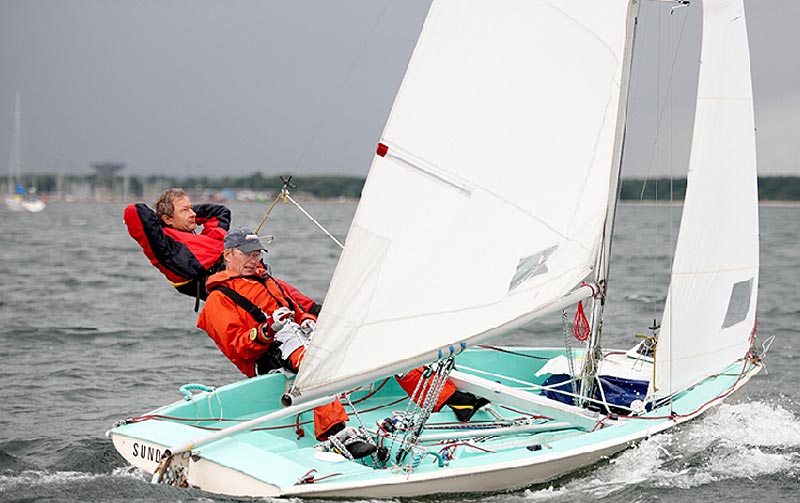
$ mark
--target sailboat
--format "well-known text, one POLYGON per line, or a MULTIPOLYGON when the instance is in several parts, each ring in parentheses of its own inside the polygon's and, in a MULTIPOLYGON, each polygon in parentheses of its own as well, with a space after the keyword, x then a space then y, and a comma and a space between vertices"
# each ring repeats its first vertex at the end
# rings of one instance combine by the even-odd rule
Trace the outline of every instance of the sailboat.
POLYGON ((10 153, 8 183, 8 194, 5 199, 5 203, 7 208, 12 211, 21 211, 26 210, 30 212, 39 212, 44 210, 46 205, 44 201, 38 198, 34 190, 26 189, 22 184, 21 170, 22 162, 22 127, 21 96, 17 92, 15 103, 14 125, 10 153))
POLYGON ((628 350, 608 350, 602 345, 611 242, 624 142, 632 55, 639 0, 483 1, 434 0, 385 128, 303 365, 297 375, 271 374, 214 388, 187 384, 184 400, 116 424, 108 433, 122 457, 160 482, 225 494, 254 496, 391 498, 437 494, 512 490, 539 484, 592 465, 648 437, 700 416, 736 391, 762 369, 755 341, 759 259, 754 122, 747 36, 743 0, 703 0, 703 40, 687 191, 663 317, 651 335, 628 350), (412 402, 391 376, 422 365, 428 378, 421 386, 434 394, 444 379, 491 401, 466 423, 458 422, 450 410, 434 412, 429 401, 412 402), (360 459, 313 438, 310 408, 331 400, 338 396, 350 414, 349 423, 377 446, 376 454, 360 459), (575 310, 574 332, 587 342, 578 349, 497 346, 483 344, 550 314, 575 310))

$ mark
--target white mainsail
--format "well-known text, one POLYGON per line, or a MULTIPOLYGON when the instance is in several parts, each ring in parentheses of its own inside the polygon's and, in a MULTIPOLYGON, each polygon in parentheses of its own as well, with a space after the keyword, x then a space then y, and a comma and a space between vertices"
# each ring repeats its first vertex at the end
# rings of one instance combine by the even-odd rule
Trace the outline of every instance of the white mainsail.
POLYGON ((703 39, 696 113, 686 195, 670 286, 657 347, 656 370, 656 397, 663 397, 689 386, 711 373, 720 371, 747 353, 755 323, 759 264, 757 182, 753 107, 749 53, 743 0, 703 0, 703 39))
POLYGON ((512 2, 436 0, 431 7, 381 140, 389 152, 375 157, 312 342, 295 383, 295 392, 311 397, 414 366, 444 351, 515 326, 514 321, 546 308, 573 290, 591 271, 600 248, 610 193, 617 178, 636 0, 577 0, 568 2, 522 1, 512 2))

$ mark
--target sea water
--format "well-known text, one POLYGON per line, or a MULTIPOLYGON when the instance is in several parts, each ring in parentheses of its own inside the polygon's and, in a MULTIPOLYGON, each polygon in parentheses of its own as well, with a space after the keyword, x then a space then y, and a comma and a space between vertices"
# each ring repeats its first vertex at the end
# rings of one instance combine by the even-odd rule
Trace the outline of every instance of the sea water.
MULTIPOLYGON (((123 204, 51 204, 42 214, 13 213, 0 208, 0 482, 0 500, 13 502, 248 501, 189 490, 152 485, 144 474, 126 465, 104 434, 115 422, 179 399, 179 386, 192 381, 217 386, 242 377, 195 324, 194 300, 175 292, 127 234, 122 219, 123 204)), ((551 483, 509 493, 467 497, 466 501, 503 503, 595 501, 612 502, 770 502, 799 500, 800 442, 800 375, 794 367, 800 329, 800 267, 800 206, 761 206, 761 275, 759 297, 759 342, 776 337, 766 358, 766 369, 730 400, 698 420, 651 438, 603 463, 551 483)), ((628 348, 661 315, 680 206, 638 204, 620 206, 616 227, 604 340, 607 347, 628 348)), ((289 204, 276 207, 261 233, 276 236, 267 256, 275 274, 322 301, 341 249, 289 204)), ((554 316, 498 342, 537 345, 564 345, 560 316, 554 316)), ((356 207, 351 204, 309 204, 306 209, 342 241, 356 207)), ((234 225, 256 226, 266 212, 266 205, 233 203, 234 225)), ((464 497, 423 499, 427 501, 465 501, 464 497)))

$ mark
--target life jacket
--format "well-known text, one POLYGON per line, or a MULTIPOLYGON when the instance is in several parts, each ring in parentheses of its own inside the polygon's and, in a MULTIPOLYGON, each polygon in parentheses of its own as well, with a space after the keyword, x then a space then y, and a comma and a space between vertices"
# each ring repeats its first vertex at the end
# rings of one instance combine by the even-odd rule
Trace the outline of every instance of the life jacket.
POLYGON ((198 320, 198 326, 209 334, 223 353, 244 373, 249 376, 266 373, 275 369, 282 368, 295 372, 299 366, 303 352, 293 352, 285 358, 281 357, 280 345, 275 341, 266 348, 257 333, 252 337, 243 336, 255 325, 262 326, 266 323, 269 335, 274 337, 275 334, 270 327, 271 322, 265 313, 270 313, 283 306, 295 312, 293 321, 299 324, 306 319, 316 319, 315 315, 307 312, 305 306, 309 302, 300 302, 288 293, 287 284, 266 274, 242 276, 233 275, 228 271, 221 271, 208 279, 209 298, 198 320), (224 303, 215 295, 211 295, 215 291, 230 300, 236 307, 224 303), (246 317, 252 319, 255 323, 243 321, 246 317))
MULTIPOLYGON (((260 284, 268 297, 260 296, 266 301, 270 303, 273 308, 277 305, 290 308, 295 311, 295 321, 300 322, 307 318, 316 318, 311 314, 306 312, 301 304, 286 294, 281 282, 270 276, 233 276, 225 270, 209 278, 209 293, 218 292, 228 298, 252 317, 259 327, 268 322, 268 317, 263 310, 243 294, 235 290, 227 283, 238 279, 247 280, 260 284)), ((273 341, 255 361, 255 375, 265 374, 272 370, 283 368, 297 373, 306 348, 301 347, 292 352, 287 359, 281 358, 280 343, 273 341)), ((331 403, 316 407, 314 411, 314 428, 316 440, 325 440, 332 427, 346 422, 349 418, 338 399, 334 399, 331 403)), ((205 326, 204 316, 209 305, 207 303, 197 324, 212 335, 205 326)), ((218 346, 232 360, 230 352, 232 348, 226 347, 215 338, 218 346)), ((248 292, 258 292, 250 281, 246 284, 239 283, 240 286, 246 286, 248 292)), ((254 344, 259 344, 260 337, 250 338, 254 344)), ((214 302, 213 296, 208 302, 214 302)), ((234 361, 237 366, 242 364, 234 361)), ((222 314, 217 312, 215 316, 222 314)))
MULTIPOLYGON (((302 352, 298 350, 292 352, 289 358, 284 358, 280 347, 281 343, 278 341, 273 341, 265 352, 255 361, 255 371, 256 375, 263 375, 282 368, 295 373, 299 367, 299 364, 302 357, 302 352)), ((262 325, 268 321, 266 314, 258 307, 245 297, 228 287, 223 285, 216 285, 209 288, 209 293, 212 291, 219 291, 228 297, 239 306, 250 314, 259 326, 262 325)))

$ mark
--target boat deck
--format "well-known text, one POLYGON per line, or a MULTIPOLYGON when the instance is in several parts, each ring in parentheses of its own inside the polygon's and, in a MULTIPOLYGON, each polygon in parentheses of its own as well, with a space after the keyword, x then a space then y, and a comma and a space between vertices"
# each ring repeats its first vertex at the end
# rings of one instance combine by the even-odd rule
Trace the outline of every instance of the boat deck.
MULTIPOLYGON (((407 455, 402 466, 387 466, 371 456, 353 463, 336 454, 321 451, 314 436, 312 409, 263 424, 204 445, 201 440, 188 456, 200 466, 212 464, 243 480, 241 494, 260 495, 320 494, 346 496, 361 494, 351 488, 386 484, 387 495, 396 495, 400 487, 412 495, 416 489, 409 481, 435 477, 443 470, 463 480, 465 492, 470 490, 469 477, 479 472, 492 473, 487 465, 519 467, 503 473, 512 478, 497 484, 523 486, 551 479, 567 469, 590 464, 625 447, 629 443, 680 423, 680 414, 694 415, 738 382, 739 375, 722 374, 695 387, 691 397, 677 396, 671 410, 655 410, 641 416, 652 420, 629 419, 579 408, 543 397, 539 391, 551 373, 540 371, 564 355, 559 350, 507 349, 476 349, 461 355, 451 378, 458 387, 491 399, 491 405, 477 412, 469 423, 460 423, 448 407, 431 415, 417 448, 407 455), (563 459, 538 471, 531 468, 538 460, 563 459), (495 369, 503 369, 503 377, 496 374, 495 369), (397 486, 398 479, 407 482, 397 486)), ((114 428, 110 433, 119 451, 133 464, 152 474, 165 450, 281 409, 278 400, 288 383, 286 376, 276 374, 241 381, 163 408, 114 428)), ((359 419, 379 445, 388 448, 390 461, 396 459, 401 437, 380 436, 378 425, 388 418, 404 416, 410 406, 406 394, 392 377, 355 390, 344 404, 350 418, 348 426, 359 426, 359 419)), ((620 353, 617 363, 645 373, 651 370, 620 353)), ((202 488, 214 492, 214 486, 204 483, 202 488)), ((204 470, 195 467, 195 477, 204 470)))

